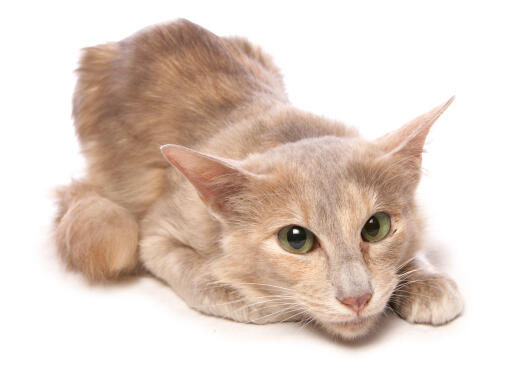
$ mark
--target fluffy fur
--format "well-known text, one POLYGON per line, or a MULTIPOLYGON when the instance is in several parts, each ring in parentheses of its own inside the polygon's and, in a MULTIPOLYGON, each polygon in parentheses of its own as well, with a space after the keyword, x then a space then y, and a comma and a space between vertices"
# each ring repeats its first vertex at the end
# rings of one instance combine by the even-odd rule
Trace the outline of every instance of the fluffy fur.
POLYGON ((421 266, 416 256, 421 242, 421 218, 414 203, 414 193, 421 175, 421 152, 430 127, 452 100, 376 141, 363 140, 353 128, 297 110, 288 102, 280 72, 269 56, 242 38, 221 38, 184 19, 169 24, 148 28, 123 41, 86 49, 80 64, 73 108, 76 128, 87 163, 87 177, 60 190, 56 237, 60 253, 69 266, 84 273, 90 280, 103 280, 134 272, 140 265, 165 282, 193 308, 209 314, 245 322, 313 321, 333 334, 351 339, 368 333, 389 305, 407 321, 442 325, 460 314, 463 305, 456 286, 449 278, 421 266), (317 236, 313 251, 303 255, 291 254, 280 247, 276 235, 280 229, 293 223, 307 228, 317 236), (378 211, 391 215, 392 230, 384 240, 372 244, 362 241, 361 230, 368 218, 378 211), (340 297, 352 298, 369 293, 372 297, 360 313, 339 302, 340 297))

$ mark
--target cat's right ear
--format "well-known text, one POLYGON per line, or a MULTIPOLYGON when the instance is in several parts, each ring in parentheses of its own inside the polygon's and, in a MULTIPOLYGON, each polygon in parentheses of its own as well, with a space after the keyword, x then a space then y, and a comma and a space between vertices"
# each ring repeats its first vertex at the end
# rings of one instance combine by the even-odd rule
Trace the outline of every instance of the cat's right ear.
POLYGON ((161 151, 164 156, 177 170, 181 172, 196 189, 202 201, 212 210, 217 214, 224 216, 229 216, 236 212, 233 206, 234 201, 229 200, 242 193, 253 176, 253 175, 240 167, 237 161, 218 157, 206 154, 178 145, 169 144, 161 147, 161 151))

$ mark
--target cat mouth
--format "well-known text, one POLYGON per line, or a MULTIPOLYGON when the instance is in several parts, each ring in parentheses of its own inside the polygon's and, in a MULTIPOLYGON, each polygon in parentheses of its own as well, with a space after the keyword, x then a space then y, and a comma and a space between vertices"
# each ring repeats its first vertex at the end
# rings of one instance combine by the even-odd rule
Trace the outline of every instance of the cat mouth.
POLYGON ((381 314, 364 314, 366 315, 349 316, 351 317, 344 316, 339 319, 328 320, 324 320, 324 324, 330 325, 334 327, 355 329, 367 327, 376 321, 381 314))
POLYGON ((326 331, 337 336, 347 339, 354 339, 366 335, 372 328, 375 324, 378 318, 378 314, 374 315, 358 316, 343 320, 321 321, 318 322, 326 331))
POLYGON ((368 320, 372 318, 372 316, 356 316, 348 319, 331 321, 330 324, 349 325, 357 325, 363 323, 368 320))
POLYGON ((355 325, 363 323, 369 320, 373 320, 379 314, 369 314, 357 315, 341 314, 331 319, 325 319, 328 317, 322 317, 322 315, 318 315, 318 318, 328 324, 351 325, 355 325))

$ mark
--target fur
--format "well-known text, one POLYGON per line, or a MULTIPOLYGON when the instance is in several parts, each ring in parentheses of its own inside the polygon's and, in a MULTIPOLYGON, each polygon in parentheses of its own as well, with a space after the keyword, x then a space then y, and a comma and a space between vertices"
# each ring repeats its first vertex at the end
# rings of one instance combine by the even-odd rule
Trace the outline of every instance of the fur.
POLYGON ((421 267, 416 256, 421 246, 422 222, 413 197, 421 175, 421 155, 428 130, 452 100, 418 117, 403 127, 373 142, 362 139, 354 128, 295 109, 288 100, 280 72, 268 55, 242 38, 219 37, 186 20, 181 20, 145 29, 120 42, 85 49, 80 65, 73 109, 75 125, 87 163, 87 177, 59 191, 59 210, 56 222, 57 245, 65 262, 94 281, 110 279, 135 272, 141 265, 170 286, 191 307, 205 313, 244 322, 263 323, 300 320, 315 323, 332 334, 350 339, 367 334, 389 306, 409 322, 444 324, 462 312, 462 300, 454 282, 445 276, 421 267), (313 251, 303 255, 289 253, 279 246, 276 232, 293 223, 307 228, 317 235, 313 251), (392 230, 384 240, 371 244, 361 239, 361 228, 375 212, 387 212, 391 218, 392 230), (339 300, 367 294, 372 297, 360 313, 352 310, 339 300))

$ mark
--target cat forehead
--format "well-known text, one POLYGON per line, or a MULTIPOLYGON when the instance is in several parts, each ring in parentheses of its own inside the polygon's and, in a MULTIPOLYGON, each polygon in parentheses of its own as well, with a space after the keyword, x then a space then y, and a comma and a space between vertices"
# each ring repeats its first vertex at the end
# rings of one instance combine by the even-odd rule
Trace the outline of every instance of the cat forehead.
POLYGON ((325 136, 316 138, 310 138, 278 146, 257 157, 254 161, 256 171, 260 173, 269 173, 291 177, 290 180, 304 180, 310 183, 314 183, 315 179, 322 181, 326 178, 330 183, 339 182, 349 178, 352 172, 351 167, 370 166, 381 153, 374 145, 362 139, 352 137, 348 138, 331 136, 325 136))
POLYGON ((284 194, 284 201, 291 207, 302 208, 301 213, 306 213, 305 209, 312 209, 306 212, 311 214, 315 213, 315 218, 338 218, 359 213, 363 216, 372 209, 383 207, 399 207, 401 202, 401 194, 388 191, 388 185, 394 174, 388 171, 388 166, 378 158, 384 156, 382 152, 369 142, 356 138, 326 137, 308 139, 284 145, 272 150, 266 158, 259 158, 258 162, 263 164, 263 173, 268 174, 272 186, 264 192, 275 192, 274 198, 280 194, 284 194))
POLYGON ((249 165, 256 169, 259 172, 270 172, 289 168, 292 170, 300 168, 311 172, 324 171, 332 169, 339 170, 340 166, 347 162, 358 151, 364 151, 366 144, 363 140, 355 138, 347 138, 331 136, 322 136, 324 137, 308 138, 293 142, 282 144, 256 156, 251 158, 249 165))

